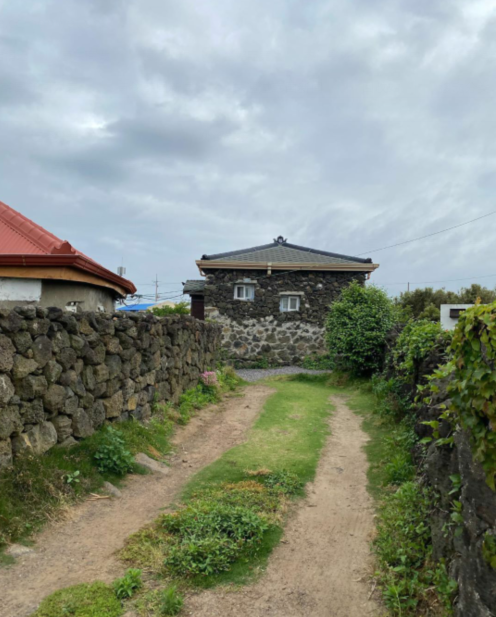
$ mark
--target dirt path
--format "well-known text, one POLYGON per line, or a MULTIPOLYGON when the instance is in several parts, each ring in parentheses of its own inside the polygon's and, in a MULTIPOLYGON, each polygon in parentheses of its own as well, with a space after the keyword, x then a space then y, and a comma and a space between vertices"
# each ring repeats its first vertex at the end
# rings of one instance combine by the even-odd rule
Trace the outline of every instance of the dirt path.
POLYGON ((273 390, 266 386, 255 385, 247 388, 244 396, 229 398, 218 407, 202 411, 185 427, 178 430, 173 441, 177 452, 170 460, 171 467, 167 476, 160 473, 143 476, 132 476, 127 480, 120 499, 84 503, 72 509, 70 519, 47 527, 37 538, 36 551, 19 559, 13 567, 0 570, 0 617, 23 617, 30 614, 46 595, 70 585, 97 580, 108 582, 121 575, 125 568, 114 555, 123 545, 127 537, 156 518, 175 497, 192 474, 215 460, 224 452, 245 439, 245 435, 273 390))
POLYGON ((349 409, 342 398, 334 397, 332 401, 336 408, 331 421, 332 432, 321 458, 314 483, 308 487, 308 497, 298 508, 287 525, 283 541, 271 556, 266 573, 258 583, 239 592, 216 590, 201 592, 189 598, 186 607, 193 617, 358 617, 377 616, 380 609, 371 595, 370 572, 372 567, 369 546, 374 527, 372 501, 366 490, 367 461, 362 448, 368 439, 361 429, 360 421, 349 409))

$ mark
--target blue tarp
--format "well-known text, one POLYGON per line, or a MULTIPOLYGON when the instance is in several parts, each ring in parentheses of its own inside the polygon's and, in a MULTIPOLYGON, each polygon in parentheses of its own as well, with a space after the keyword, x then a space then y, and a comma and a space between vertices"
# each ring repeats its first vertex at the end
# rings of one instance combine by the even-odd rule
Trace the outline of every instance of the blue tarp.
POLYGON ((138 304, 126 306, 118 307, 117 310, 120 311, 135 312, 142 311, 146 311, 149 307, 154 306, 154 303, 146 303, 142 304, 138 304))

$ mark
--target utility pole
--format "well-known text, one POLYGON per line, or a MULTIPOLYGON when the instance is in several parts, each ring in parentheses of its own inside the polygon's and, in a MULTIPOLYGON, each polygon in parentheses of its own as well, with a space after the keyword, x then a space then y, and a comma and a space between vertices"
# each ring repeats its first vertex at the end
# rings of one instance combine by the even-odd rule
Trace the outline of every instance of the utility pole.
POLYGON ((159 286, 158 276, 156 273, 155 286, 155 302, 158 303, 159 295, 158 291, 159 289, 158 284, 159 286))
POLYGON ((407 291, 409 292, 410 290, 410 284, 409 281, 407 285, 408 285, 407 291))

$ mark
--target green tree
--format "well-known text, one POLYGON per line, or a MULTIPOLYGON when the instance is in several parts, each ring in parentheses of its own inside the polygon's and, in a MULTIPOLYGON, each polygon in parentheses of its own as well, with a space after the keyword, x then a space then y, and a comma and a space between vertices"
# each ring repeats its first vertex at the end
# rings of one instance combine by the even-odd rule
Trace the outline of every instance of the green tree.
POLYGON ((395 304, 405 310, 414 318, 428 319, 432 321, 439 319, 439 315, 434 309, 440 310, 441 304, 473 304, 479 297, 483 304, 491 303, 496 300, 496 291, 487 288, 477 284, 473 284, 467 288, 463 288, 458 292, 448 291, 443 288, 435 290, 431 287, 421 288, 415 289, 414 291, 402 292, 399 298, 395 298, 395 304))
POLYGON ((160 317, 163 316, 175 314, 186 315, 190 314, 190 305, 186 302, 181 302, 172 306, 152 307, 151 312, 155 315, 160 317))
POLYGON ((344 289, 339 300, 331 305, 326 324, 326 337, 331 358, 335 361, 337 365, 356 374, 365 374, 372 373, 380 369, 383 363, 386 337, 394 322, 394 308, 392 302, 384 291, 374 286, 364 287, 357 282, 353 282, 348 288, 344 289))

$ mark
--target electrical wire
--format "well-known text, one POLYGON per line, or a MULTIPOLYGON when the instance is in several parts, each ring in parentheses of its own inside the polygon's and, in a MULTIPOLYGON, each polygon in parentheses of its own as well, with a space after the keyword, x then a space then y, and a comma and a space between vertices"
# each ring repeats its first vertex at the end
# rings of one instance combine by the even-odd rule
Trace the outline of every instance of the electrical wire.
POLYGON ((494 211, 457 225, 422 236, 390 245, 380 248, 375 249, 362 253, 358 254, 357 256, 369 255, 369 254, 395 247, 414 242, 423 239, 431 237, 469 224, 490 216, 496 214, 496 211, 494 211))

